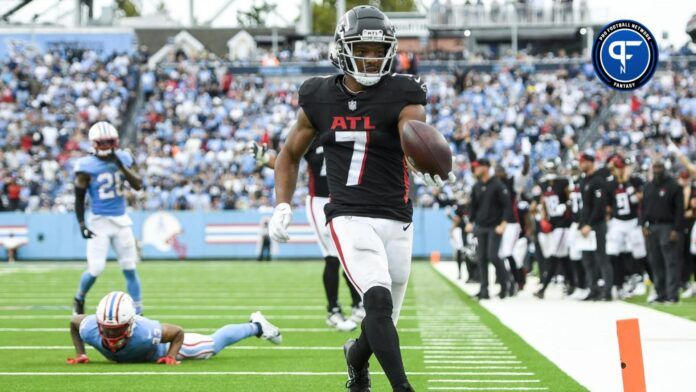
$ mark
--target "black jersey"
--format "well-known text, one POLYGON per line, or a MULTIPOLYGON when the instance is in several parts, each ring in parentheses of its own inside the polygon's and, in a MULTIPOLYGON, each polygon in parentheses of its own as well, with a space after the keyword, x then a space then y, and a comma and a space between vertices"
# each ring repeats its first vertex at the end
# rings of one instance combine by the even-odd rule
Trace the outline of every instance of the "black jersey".
POLYGON ((569 180, 566 178, 557 178, 544 180, 541 184, 542 195, 543 204, 545 208, 548 219, 554 228, 563 228, 570 227, 572 220, 572 215, 569 203, 569 180))
POLYGON ((520 198, 515 205, 516 215, 518 219, 521 229, 521 236, 525 236, 527 232, 527 221, 526 217, 530 212, 530 202, 524 198, 520 198))
POLYGON ((412 203, 408 196, 409 188, 409 176, 401 146, 398 128, 398 120, 401 110, 409 104, 426 105, 426 88, 416 76, 394 74, 383 77, 379 83, 356 95, 349 94, 342 86, 342 75, 321 78, 315 77, 304 82, 299 91, 299 103, 316 131, 319 142, 323 147, 325 155, 330 202, 325 207, 327 222, 338 216, 361 216, 390 219, 406 222, 412 221, 412 203))
POLYGON ((580 213, 582 209, 582 194, 580 184, 582 179, 578 178, 573 178, 570 182, 570 192, 569 196, 571 209, 572 222, 578 223, 580 218, 580 213))
POLYGON ((639 213, 640 202, 635 194, 641 192, 644 185, 642 180, 635 176, 631 176, 626 183, 619 183, 615 176, 607 185, 611 201, 612 217, 621 220, 629 220, 637 218, 639 213))
POLYGON ((304 157, 308 165, 308 188, 310 196, 329 198, 329 193, 328 183, 327 179, 325 159, 323 147, 319 142, 319 138, 316 138, 309 148, 304 157))

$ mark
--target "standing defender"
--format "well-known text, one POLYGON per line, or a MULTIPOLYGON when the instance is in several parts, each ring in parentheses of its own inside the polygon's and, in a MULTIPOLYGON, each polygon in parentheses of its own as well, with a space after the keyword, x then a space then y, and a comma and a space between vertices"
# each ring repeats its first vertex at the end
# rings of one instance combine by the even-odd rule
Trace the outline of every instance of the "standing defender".
POLYGON ((133 158, 128 151, 118 150, 119 138, 117 130, 108 122, 102 121, 95 124, 90 128, 88 137, 94 149, 93 154, 80 158, 75 165, 75 210, 81 234, 87 241, 87 270, 82 274, 73 305, 73 314, 84 314, 85 296, 104 269, 110 245, 113 246, 127 283, 127 290, 135 302, 135 307, 138 314, 142 314, 141 286, 136 270, 138 255, 130 217, 126 213, 126 203, 123 193, 124 179, 135 190, 142 190, 142 182, 133 158), (85 221, 85 197, 88 192, 90 197, 92 214, 88 225, 85 221))

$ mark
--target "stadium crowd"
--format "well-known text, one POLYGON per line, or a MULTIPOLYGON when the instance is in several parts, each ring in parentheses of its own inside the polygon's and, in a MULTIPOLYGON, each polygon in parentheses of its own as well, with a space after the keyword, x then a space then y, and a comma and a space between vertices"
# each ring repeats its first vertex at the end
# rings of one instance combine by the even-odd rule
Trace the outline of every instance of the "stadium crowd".
MULTIPOLYGON (((172 209, 181 210, 261 209, 273 206, 273 171, 258 167, 246 148, 251 140, 279 149, 297 110, 297 91, 303 78, 282 78, 234 75, 222 62, 186 59, 150 70, 139 53, 133 56, 115 55, 102 59, 90 51, 41 54, 18 50, 0 65, 0 210, 21 211, 71 211, 73 206, 72 168, 75 160, 91 150, 85 132, 97 120, 107 120, 123 131, 130 116, 134 116, 135 142, 127 144, 144 178, 144 192, 127 192, 130 208, 150 210, 172 209), (132 112, 139 84, 144 102, 132 112)), ((558 175, 570 175, 583 133, 594 132, 596 136, 588 138, 598 163, 618 153, 633 167, 633 171, 647 179, 650 165, 661 159, 685 189, 694 178, 668 149, 668 140, 674 141, 688 160, 696 143, 696 96, 694 74, 688 67, 678 66, 659 72, 648 86, 631 94, 613 94, 595 79, 590 65, 568 65, 557 70, 539 71, 530 63, 502 62, 491 72, 456 69, 449 73, 422 74, 429 88, 427 109, 428 121, 447 137, 456 156, 455 173, 460 180, 439 190, 428 189, 414 177, 413 200, 418 207, 455 209, 469 198, 476 181, 472 171, 473 156, 495 162, 511 179, 520 176, 527 161, 530 167, 519 190, 521 196, 532 200, 535 188, 547 173, 543 169, 546 163, 562 157, 558 175)), ((295 194, 295 206, 304 205, 304 190, 295 194)))

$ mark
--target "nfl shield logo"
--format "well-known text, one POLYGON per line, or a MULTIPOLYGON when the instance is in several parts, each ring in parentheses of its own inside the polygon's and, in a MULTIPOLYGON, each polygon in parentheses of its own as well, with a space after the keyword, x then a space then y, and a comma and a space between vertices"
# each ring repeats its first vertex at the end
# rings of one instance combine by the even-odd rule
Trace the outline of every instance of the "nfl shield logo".
POLYGON ((357 106, 357 102, 355 100, 351 100, 350 102, 349 100, 348 106, 349 110, 354 111, 356 110, 357 106))

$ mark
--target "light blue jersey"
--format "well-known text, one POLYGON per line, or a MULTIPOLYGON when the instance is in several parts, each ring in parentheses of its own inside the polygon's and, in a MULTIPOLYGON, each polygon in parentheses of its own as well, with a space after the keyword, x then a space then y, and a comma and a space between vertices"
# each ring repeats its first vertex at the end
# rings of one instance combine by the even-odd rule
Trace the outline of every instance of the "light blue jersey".
MULTIPOLYGON (((126 203, 123 194, 123 187, 125 179, 118 168, 114 163, 107 162, 93 155, 89 155, 81 158, 76 162, 74 171, 77 173, 81 172, 89 175, 91 179, 88 187, 88 191, 91 199, 91 210, 93 214, 105 216, 120 216, 125 214, 126 203)), ((130 168, 134 162, 133 158, 130 153, 120 150, 115 153, 126 168, 130 168)))
POLYGON ((86 343, 92 346, 108 359, 115 362, 124 363, 153 362, 167 354, 169 344, 160 343, 162 335, 162 330, 160 322, 139 316, 136 316, 133 332, 131 337, 125 346, 116 352, 113 352, 103 346, 96 319, 96 315, 89 315, 81 322, 79 331, 81 339, 86 343))

